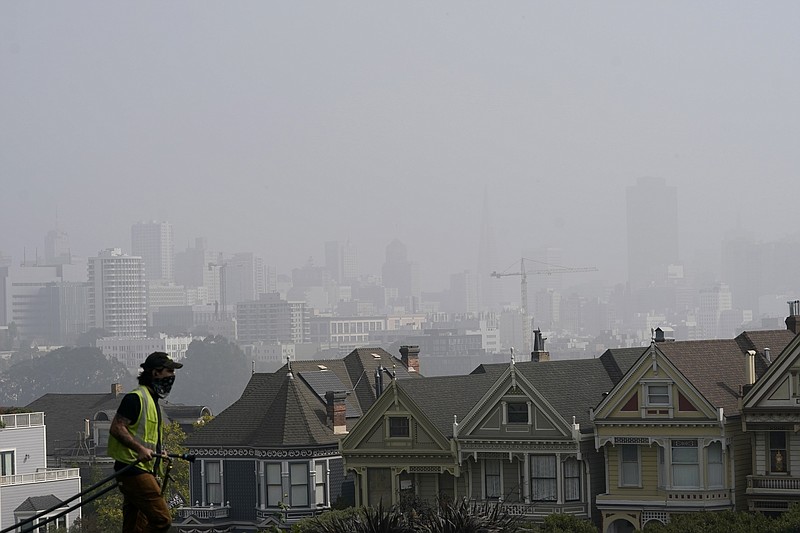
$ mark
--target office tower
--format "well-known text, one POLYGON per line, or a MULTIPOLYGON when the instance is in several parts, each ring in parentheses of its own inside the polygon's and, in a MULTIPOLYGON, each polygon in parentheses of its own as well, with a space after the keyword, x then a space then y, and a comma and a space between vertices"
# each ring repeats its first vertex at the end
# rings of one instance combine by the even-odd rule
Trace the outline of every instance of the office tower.
POLYGON ((386 248, 386 259, 382 269, 383 286, 387 289, 395 289, 397 293, 396 304, 403 306, 408 310, 414 312, 420 307, 420 299, 419 272, 417 264, 408 260, 406 247, 399 239, 394 239, 386 248))
POLYGON ((259 295, 266 292, 266 278, 263 260, 251 252, 236 253, 232 258, 224 262, 224 267, 221 275, 224 280, 224 299, 225 305, 235 305, 241 302, 257 300, 259 295))
POLYGON ((145 276, 148 281, 163 281, 170 282, 174 281, 174 254, 173 231, 171 223, 154 221, 152 222, 140 222, 133 225, 131 229, 132 254, 143 259, 145 267, 145 276))
POLYGON ((664 281, 667 276, 667 266, 679 263, 677 200, 677 187, 667 185, 663 178, 643 177, 638 179, 636 185, 627 187, 628 279, 631 288, 636 289, 664 281))
POLYGON ((477 289, 474 277, 470 271, 463 271, 465 272, 455 273, 450 275, 450 286, 449 290, 451 307, 453 312, 458 313, 462 313, 477 314, 478 310, 477 305, 477 289))
POLYGON ((330 241, 325 243, 325 267, 329 272, 332 278, 341 285, 352 284, 358 277, 358 263, 357 250, 349 241, 343 243, 339 241, 330 241))
POLYGON ((732 309, 732 296, 728 285, 724 283, 719 283, 710 289, 701 290, 700 295, 700 306, 698 318, 698 323, 701 339, 713 339, 720 338, 720 333, 721 325, 720 320, 723 314, 732 309))
POLYGON ((236 306, 236 316, 238 331, 238 340, 243 343, 249 343, 261 341, 269 343, 300 343, 309 342, 310 336, 310 311, 305 302, 283 300, 278 293, 260 294, 260 299, 240 302, 236 306))
POLYGON ((478 251, 477 280, 477 294, 478 306, 481 311, 499 311, 499 303, 502 298, 500 280, 492 277, 491 273, 497 270, 496 261, 496 251, 493 230, 491 225, 488 201, 488 194, 485 190, 478 251))
POLYGON ((92 327, 106 329, 112 336, 141 337, 146 336, 147 314, 147 297, 144 260, 140 256, 126 256, 119 248, 102 250, 97 257, 89 258, 88 264, 89 284, 89 318, 92 327))
POLYGON ((20 265, 21 266, 0 267, 0 325, 7 325, 13 322, 16 326, 19 338, 24 341, 46 344, 58 344, 86 330, 86 286, 83 275, 75 265, 32 266, 20 265))
POLYGON ((68 234, 57 229, 53 229, 48 232, 45 237, 45 265, 69 264, 71 260, 70 246, 68 234))
POLYGON ((207 295, 207 303, 220 302, 220 272, 223 262, 221 253, 209 250, 205 238, 196 237, 194 247, 189 247, 183 252, 177 253, 175 257, 175 280, 176 284, 195 289, 203 287, 207 295))

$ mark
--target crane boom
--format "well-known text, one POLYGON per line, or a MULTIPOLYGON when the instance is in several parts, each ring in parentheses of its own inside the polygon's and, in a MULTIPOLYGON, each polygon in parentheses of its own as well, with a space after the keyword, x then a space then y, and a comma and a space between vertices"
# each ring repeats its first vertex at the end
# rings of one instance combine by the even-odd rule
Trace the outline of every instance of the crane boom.
POLYGON ((569 267, 557 266, 552 268, 531 270, 526 270, 525 265, 525 258, 521 258, 520 263, 520 270, 517 272, 506 272, 500 273, 493 271, 489 276, 499 278, 510 276, 520 276, 521 280, 520 308, 520 312, 523 322, 523 347, 524 353, 529 355, 531 352, 531 324, 529 323, 528 302, 528 292, 527 275, 548 275, 565 273, 592 272, 599 270, 595 267, 569 267))

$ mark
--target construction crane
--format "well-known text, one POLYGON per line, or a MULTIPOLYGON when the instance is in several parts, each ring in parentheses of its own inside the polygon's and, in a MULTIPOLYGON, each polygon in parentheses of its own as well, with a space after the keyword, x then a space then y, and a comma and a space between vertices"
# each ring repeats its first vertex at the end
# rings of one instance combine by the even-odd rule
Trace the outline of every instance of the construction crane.
MULTIPOLYGON (((510 276, 521 276, 521 307, 520 312, 522 316, 523 326, 523 349, 525 354, 529 355, 531 351, 531 329, 528 317, 528 294, 527 275, 547 275, 567 273, 592 272, 599 270, 595 267, 567 267, 555 265, 551 265, 551 268, 530 270, 526 270, 525 263, 526 259, 521 257, 520 264, 520 270, 517 272, 506 272, 500 273, 493 271, 490 275, 493 277, 500 278, 510 276)), ((528 261, 537 262, 533 260, 528 259, 528 261)))

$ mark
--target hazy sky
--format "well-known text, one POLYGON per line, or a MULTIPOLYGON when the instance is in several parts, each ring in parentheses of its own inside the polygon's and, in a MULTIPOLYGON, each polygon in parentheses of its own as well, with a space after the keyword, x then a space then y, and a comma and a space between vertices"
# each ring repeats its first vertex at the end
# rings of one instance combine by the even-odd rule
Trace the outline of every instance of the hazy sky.
POLYGON ((449 273, 475 267, 484 189, 488 191, 500 270, 517 260, 522 250, 544 245, 561 246, 565 263, 597 266, 605 279, 625 278, 625 187, 645 175, 660 176, 678 188, 682 256, 689 260, 700 246, 717 246, 723 231, 739 223, 761 240, 777 240, 797 230, 797 173, 800 168, 800 3, 794 2, 270 2, 51 2, 6 0, 0 3, 0 249, 20 260, 23 247, 43 249, 43 235, 59 221, 79 255, 92 255, 105 246, 130 247, 130 225, 137 220, 160 219, 173 222, 179 252, 196 235, 208 236, 210 247, 228 252, 254 250, 284 273, 312 256, 322 265, 324 241, 350 238, 358 247, 363 271, 378 272, 387 244, 397 236, 422 267, 424 288, 443 286, 449 273))

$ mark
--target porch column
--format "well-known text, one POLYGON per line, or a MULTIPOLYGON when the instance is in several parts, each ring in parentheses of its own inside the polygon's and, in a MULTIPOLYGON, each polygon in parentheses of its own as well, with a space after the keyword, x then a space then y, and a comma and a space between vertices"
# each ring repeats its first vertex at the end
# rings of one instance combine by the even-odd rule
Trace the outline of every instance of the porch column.
POLYGON ((526 504, 531 504, 530 495, 530 456, 527 452, 524 455, 524 469, 522 477, 523 485, 523 497, 526 504))
POLYGON ((563 504, 563 470, 561 460, 561 454, 557 452, 556 457, 556 466, 557 470, 556 474, 557 484, 557 504, 563 504))

